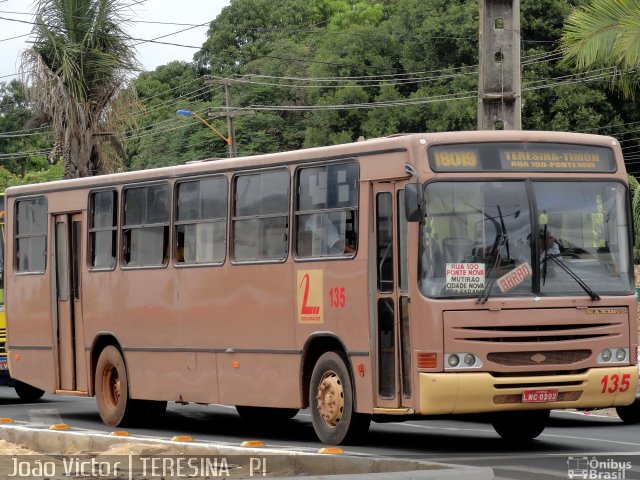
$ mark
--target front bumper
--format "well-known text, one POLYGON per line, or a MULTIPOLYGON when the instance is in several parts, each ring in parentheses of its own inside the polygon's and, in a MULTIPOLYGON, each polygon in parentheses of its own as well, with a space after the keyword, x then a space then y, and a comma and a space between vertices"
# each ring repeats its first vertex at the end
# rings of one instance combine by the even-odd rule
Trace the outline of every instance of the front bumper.
POLYGON ((638 387, 638 369, 635 365, 622 367, 593 368, 579 374, 536 376, 496 377, 487 372, 465 373, 419 373, 420 398, 419 415, 446 414, 479 413, 500 411, 575 408, 603 408, 630 404, 634 401, 638 387), (523 403, 522 398, 524 390, 558 390, 558 400, 550 402, 523 403))

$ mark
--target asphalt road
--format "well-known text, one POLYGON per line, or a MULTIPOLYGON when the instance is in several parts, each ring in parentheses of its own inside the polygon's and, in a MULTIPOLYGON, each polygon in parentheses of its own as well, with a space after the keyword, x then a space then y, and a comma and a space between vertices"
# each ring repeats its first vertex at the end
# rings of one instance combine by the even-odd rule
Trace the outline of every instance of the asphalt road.
MULTIPOLYGON (((573 468, 574 478, 613 478, 640 479, 640 425, 625 425, 615 416, 554 411, 548 427, 538 439, 523 445, 510 444, 499 438, 489 423, 478 417, 457 417, 372 425, 368 435, 361 445, 345 447, 344 451, 378 456, 420 459, 439 462, 493 467, 497 479, 527 479, 569 478, 569 468, 573 468)), ((130 434, 167 439, 177 435, 190 435, 196 439, 236 445, 245 440, 263 440, 267 446, 315 451, 323 446, 315 437, 308 412, 302 411, 291 421, 269 428, 242 420, 233 407, 170 404, 162 424, 150 429, 129 429, 130 434)), ((98 415, 95 399, 46 395, 40 401, 33 403, 21 403, 12 388, 0 388, 0 417, 10 417, 17 421, 47 427, 55 423, 68 423, 72 428, 109 432, 115 429, 103 425, 98 415)))

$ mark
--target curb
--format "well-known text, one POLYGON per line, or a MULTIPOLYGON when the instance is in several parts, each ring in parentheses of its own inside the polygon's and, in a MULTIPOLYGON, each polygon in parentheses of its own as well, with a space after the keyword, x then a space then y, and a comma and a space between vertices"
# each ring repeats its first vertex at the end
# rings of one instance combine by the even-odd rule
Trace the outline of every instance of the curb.
MULTIPOLYGON (((448 479, 493 480, 494 476, 492 469, 487 467, 477 467, 447 464, 417 460, 408 460, 355 455, 351 454, 323 454, 267 447, 242 447, 194 441, 174 441, 131 436, 121 436, 92 432, 67 430, 63 431, 4 424, 0 426, 0 439, 23 446, 46 455, 78 455, 84 453, 106 452, 116 446, 136 445, 142 455, 158 455, 158 448, 164 449, 163 455, 223 457, 230 456, 246 458, 269 458, 268 471, 277 474, 283 471, 304 472, 304 477, 308 480, 333 480, 352 479, 356 480, 389 479, 401 480, 448 479)), ((270 479, 289 479, 295 477, 289 476, 269 476, 270 479)))

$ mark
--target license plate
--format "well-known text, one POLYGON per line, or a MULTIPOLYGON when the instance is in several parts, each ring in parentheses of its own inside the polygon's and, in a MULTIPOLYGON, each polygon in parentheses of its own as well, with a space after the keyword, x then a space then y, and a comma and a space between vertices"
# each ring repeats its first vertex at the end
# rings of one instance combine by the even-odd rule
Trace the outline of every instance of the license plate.
POLYGON ((0 359, 0 370, 8 370, 8 363, 6 359, 0 359))
POLYGON ((525 390, 522 395, 522 399, 523 403, 549 402, 554 402, 558 400, 558 390, 525 390))

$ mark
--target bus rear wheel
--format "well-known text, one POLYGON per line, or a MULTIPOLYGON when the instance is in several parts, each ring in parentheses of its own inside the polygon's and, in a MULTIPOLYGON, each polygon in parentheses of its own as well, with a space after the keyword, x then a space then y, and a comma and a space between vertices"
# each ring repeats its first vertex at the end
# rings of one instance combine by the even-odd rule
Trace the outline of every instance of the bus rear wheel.
POLYGON ((492 424, 495 430, 503 439, 516 442, 528 441, 532 440, 541 434, 545 428, 550 414, 550 410, 534 410, 532 411, 525 411, 503 412, 495 414, 493 418, 492 424))
POLYGON ((103 422, 111 426, 122 426, 129 423, 136 412, 136 403, 129 398, 128 385, 128 379, 124 360, 119 350, 113 346, 107 346, 101 353, 98 359, 95 378, 95 392, 99 413, 103 422))
POLYGON ((365 434, 370 424, 370 416, 354 412, 354 400, 351 379, 344 357, 336 352, 327 352, 319 358, 312 372, 309 394, 313 427, 320 441, 326 444, 337 445, 354 441, 358 437, 365 434))
POLYGON ((39 399, 44 395, 44 391, 32 386, 17 380, 14 380, 14 388, 16 392, 20 399, 27 402, 31 402, 35 401, 39 399))

